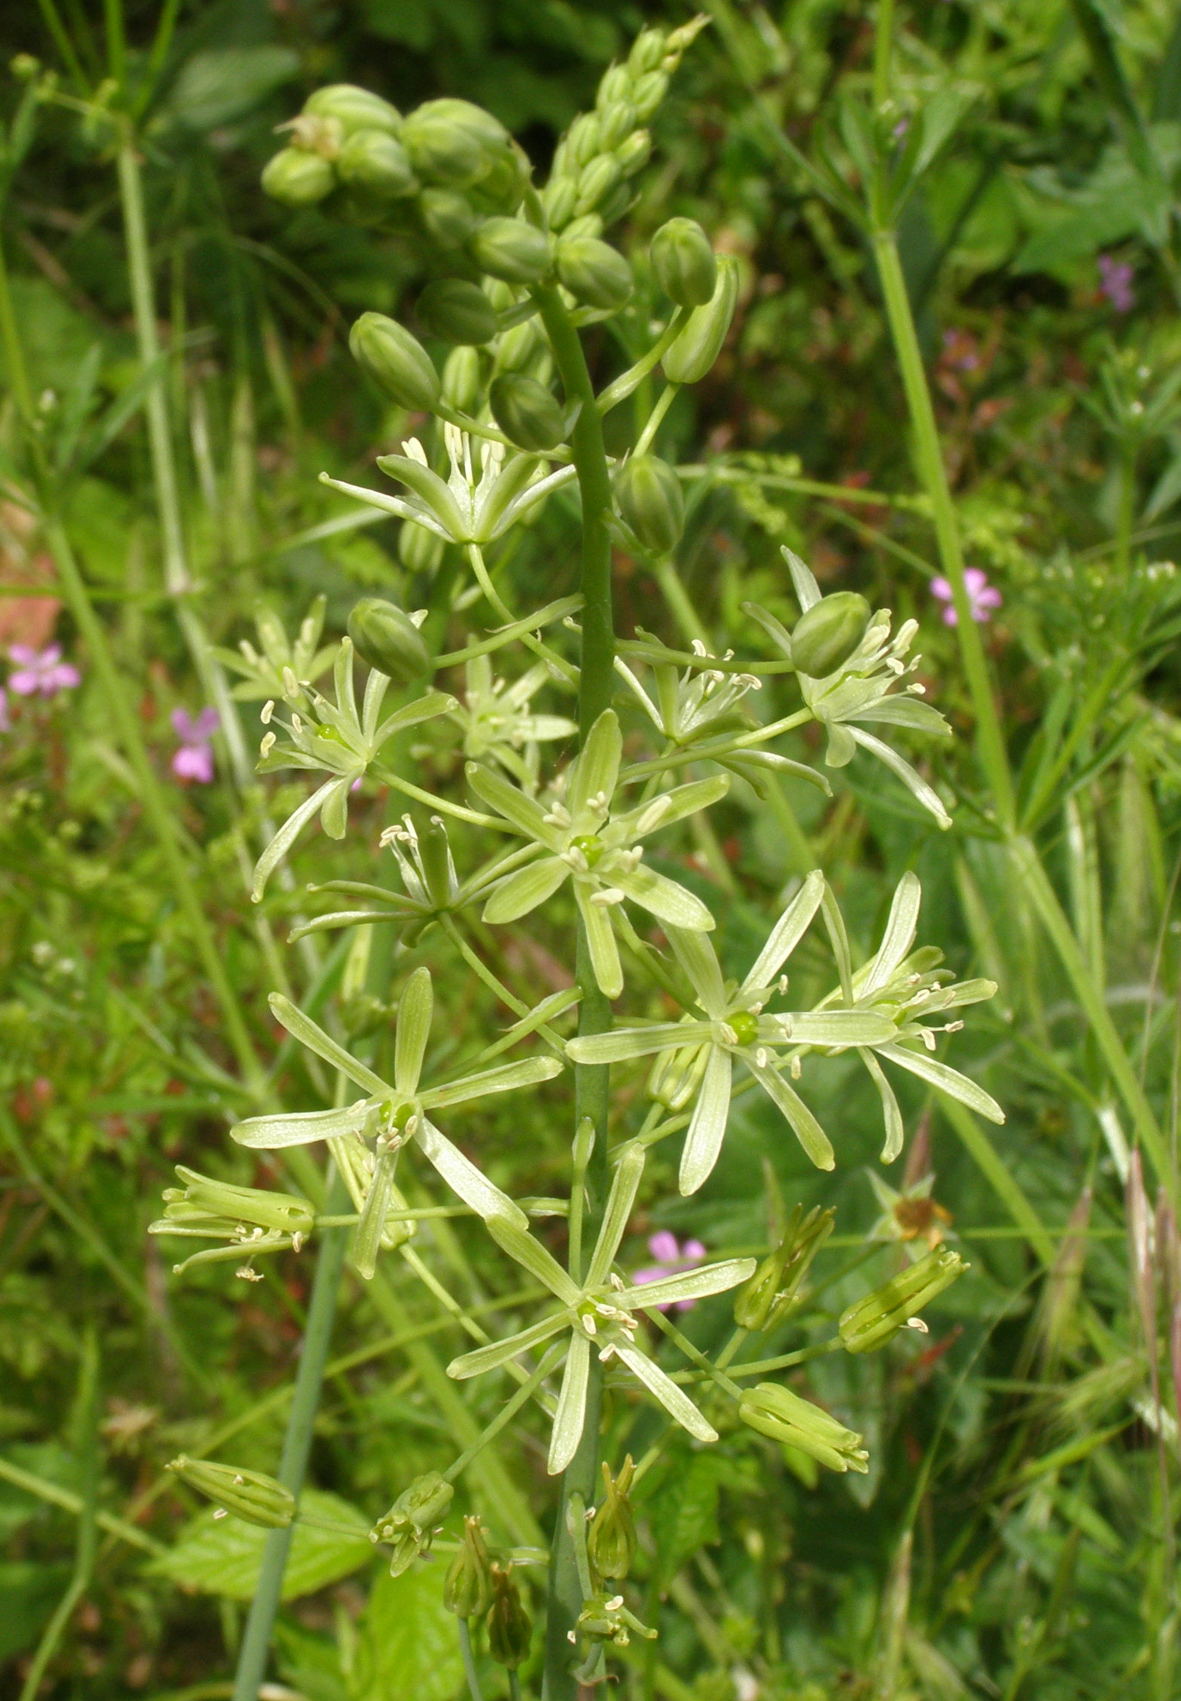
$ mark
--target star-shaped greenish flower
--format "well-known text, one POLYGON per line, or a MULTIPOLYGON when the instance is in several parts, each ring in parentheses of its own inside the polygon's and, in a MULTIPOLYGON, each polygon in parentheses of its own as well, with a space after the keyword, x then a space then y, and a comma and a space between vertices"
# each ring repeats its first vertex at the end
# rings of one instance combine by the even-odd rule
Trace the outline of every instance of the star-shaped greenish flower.
POLYGON ((566 1054, 575 1062, 606 1064, 697 1045, 706 1059, 682 1154, 679 1183, 682 1194, 694 1193, 711 1174, 720 1152, 729 1113, 734 1061, 740 1061, 780 1111, 813 1163, 824 1170, 834 1167, 833 1147, 815 1116, 781 1073, 785 1065, 775 1048, 815 1045, 836 1049, 889 1040, 895 1031, 891 1021, 873 1012, 845 1011, 770 1014, 764 1008, 779 989, 782 968, 820 906, 825 886, 823 874, 814 870, 785 909, 742 983, 725 982, 711 943, 700 935, 669 928, 669 942, 689 982, 704 1018, 614 1029, 608 1033, 569 1040, 566 1054))
POLYGON ((997 984, 980 978, 957 983, 941 965, 944 954, 933 946, 913 950, 921 901, 921 884, 910 871, 898 883, 878 951, 850 977, 848 970, 848 944, 835 909, 826 909, 826 918, 836 931, 834 941, 845 984, 824 1001, 824 1008, 842 1007, 880 1014, 891 1022, 892 1032, 885 1043, 869 1042, 858 1051, 877 1088, 882 1102, 886 1136, 881 1160, 888 1163, 902 1150, 903 1138, 902 1116, 892 1089, 877 1059, 882 1058, 904 1069, 993 1122, 1002 1124, 1006 1118, 999 1104, 974 1081, 933 1056, 937 1032, 955 1032, 963 1023, 955 1020, 932 1026, 931 1017, 993 997, 997 984))
MULTIPOLYGON (((820 679, 797 673, 800 690, 813 717, 825 726, 828 736, 825 760, 830 767, 846 766, 860 746, 888 767, 945 829, 952 823, 938 794, 902 756, 858 723, 893 725, 929 735, 950 736, 950 727, 938 710, 919 700, 924 687, 907 677, 915 671, 919 657, 905 660, 918 627, 917 621, 906 620, 892 638, 890 611, 881 609, 873 615, 855 652, 833 673, 820 679)), ((820 588, 807 566, 786 547, 783 552, 803 612, 821 600, 820 588)), ((744 611, 758 623, 788 659, 791 655, 791 637, 777 619, 755 604, 743 604, 744 611)))
POLYGON ((465 701, 454 712, 454 719, 462 726, 464 755, 476 761, 499 763, 527 792, 537 791, 539 743, 573 737, 578 730, 575 722, 566 717, 535 711, 530 700, 539 689, 552 681, 546 665, 540 662, 511 684, 494 675, 491 660, 486 654, 469 659, 465 667, 465 701))
POLYGON ((508 450, 504 443, 480 439, 474 455, 472 437, 454 425, 443 424, 443 438, 449 462, 447 479, 430 469, 424 449, 416 438, 402 443, 403 454, 378 457, 379 468, 408 488, 409 495, 401 497, 343 482, 321 473, 321 482, 384 511, 415 522, 447 541, 463 544, 486 544, 513 528, 556 488, 574 479, 576 469, 568 464, 540 476, 543 463, 538 457, 508 450))
POLYGON ((718 801, 728 789, 728 777, 721 775, 676 787, 630 810, 612 813, 622 754, 622 739, 617 716, 608 708, 595 722, 580 753, 571 765, 562 800, 545 806, 489 769, 470 763, 466 771, 473 791, 526 838, 534 841, 543 854, 503 880, 489 898, 482 915, 493 925, 514 921, 534 910, 570 879, 585 929, 593 972, 599 989, 611 999, 623 990, 622 967, 610 916, 613 907, 629 899, 656 917, 663 925, 697 932, 713 929, 714 919, 703 902, 674 880, 643 865, 641 839, 718 801))
POLYGON ((753 1257, 725 1260, 653 1282, 628 1286, 612 1268, 631 1213, 645 1161, 641 1147, 627 1148, 616 1166, 604 1216, 586 1274, 580 1284, 527 1230, 501 1217, 487 1219, 488 1230, 506 1252, 560 1301, 557 1310, 511 1337, 459 1356, 448 1367, 448 1375, 461 1380, 499 1367, 526 1350, 544 1345, 568 1329, 571 1335, 555 1414, 548 1460, 548 1472, 556 1475, 571 1462, 582 1434, 592 1350, 604 1364, 619 1360, 677 1422, 700 1441, 717 1441, 717 1432, 680 1387, 637 1345, 638 1313, 725 1291, 745 1281, 756 1269, 753 1257))
POLYGON ((258 771, 267 772, 290 768, 327 772, 331 777, 299 805, 274 836, 255 866, 251 898, 260 900, 269 876, 317 810, 325 833, 336 840, 345 835, 349 794, 385 745, 397 732, 456 709, 455 698, 434 690, 382 717, 382 705, 391 680, 378 670, 370 671, 360 706, 353 677, 353 647, 348 637, 341 641, 334 669, 336 703, 291 674, 286 683, 287 718, 276 721, 274 700, 265 703, 261 718, 268 729, 262 741, 258 771))
MULTIPOLYGON (((246 1119, 230 1129, 233 1140, 252 1149, 278 1149, 329 1139, 375 1137, 388 1150, 414 1143, 456 1195, 481 1217, 525 1227, 527 1216, 433 1124, 428 1114, 547 1080, 561 1072, 561 1063, 553 1057, 528 1058, 425 1088, 420 1081, 433 1013, 431 971, 423 965, 410 976, 397 1009, 393 1083, 385 1080, 357 1059, 280 993, 271 995, 270 1004, 274 1014, 292 1036, 363 1089, 367 1096, 348 1106, 321 1111, 274 1114, 246 1119)), ((382 1172, 383 1186, 392 1179, 387 1170, 382 1172)))

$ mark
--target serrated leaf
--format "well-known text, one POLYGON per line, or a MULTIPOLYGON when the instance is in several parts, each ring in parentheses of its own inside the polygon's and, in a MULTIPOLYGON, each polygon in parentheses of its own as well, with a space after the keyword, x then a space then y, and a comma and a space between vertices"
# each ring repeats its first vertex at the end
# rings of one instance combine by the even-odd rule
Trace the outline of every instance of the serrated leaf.
POLYGON ((393 1697, 413 1697, 415 1701, 453 1701, 462 1684, 463 1670, 455 1617, 444 1608, 442 1598, 446 1564, 434 1563, 410 1569, 397 1578, 382 1574, 372 1591, 361 1626, 350 1686, 351 1701, 389 1701, 393 1697))
MULTIPOLYGON (((230 1516, 218 1519, 208 1510, 190 1520, 169 1552, 150 1563, 149 1570, 187 1589, 241 1601, 251 1600, 256 1590, 264 1546, 269 1532, 230 1516)), ((374 1549, 368 1538, 368 1523, 355 1508, 332 1494, 306 1489, 301 1498, 301 1511, 357 1532, 346 1534, 296 1522, 281 1596, 286 1601, 311 1593, 345 1577, 373 1559, 374 1549)))
POLYGON ((731 1473, 731 1466, 716 1451, 691 1454, 675 1467, 669 1479, 645 1509, 656 1540, 656 1564, 660 1580, 673 1578, 687 1559, 719 1540, 717 1510, 721 1488, 731 1473))

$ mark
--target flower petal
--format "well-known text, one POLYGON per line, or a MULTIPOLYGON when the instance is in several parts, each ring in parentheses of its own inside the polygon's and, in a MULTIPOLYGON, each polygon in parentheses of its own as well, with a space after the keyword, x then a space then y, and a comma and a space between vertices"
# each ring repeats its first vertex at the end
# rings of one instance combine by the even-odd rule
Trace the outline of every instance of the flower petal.
POLYGON ((268 1001, 274 1016, 295 1039, 372 1095, 390 1098, 395 1097, 395 1088, 358 1060, 281 993, 272 993, 268 1001))
POLYGON ((465 775, 471 788, 480 800, 487 804, 527 838, 532 839, 552 850, 560 848, 561 840, 555 829, 544 820, 544 812, 538 803, 492 770, 475 762, 468 762, 465 767, 465 775))
POLYGON ((641 1146, 631 1145, 626 1148, 616 1165, 602 1221, 584 1284, 589 1288, 598 1288, 606 1283, 630 1217, 645 1163, 645 1152, 641 1146))
POLYGON ((858 977, 857 988, 860 997, 869 997, 890 981, 913 945, 921 903, 921 885, 917 877, 909 871, 903 875, 896 889, 880 946, 863 981, 858 977))
POLYGON ((667 1050, 678 1050, 682 1045, 711 1040, 713 1033, 712 1023, 707 1022, 658 1023, 646 1028, 618 1028, 604 1034, 572 1038, 566 1045, 567 1056, 575 1063, 608 1064, 651 1055, 667 1050))
POLYGON ((614 1353, 647 1389, 675 1421, 698 1439, 705 1442, 715 1442, 718 1438, 717 1433, 685 1393, 666 1374, 656 1363, 635 1347, 617 1346, 614 1353))
POLYGON ((528 1221, 526 1214, 424 1116, 418 1114, 413 1123, 415 1142, 451 1190, 492 1228, 500 1222, 523 1229, 528 1221))
POLYGON ((801 1013, 784 1013, 782 1017, 760 1018, 760 1030, 765 1022, 768 1029, 776 1022, 783 1021, 787 1042, 827 1047, 874 1046, 888 1043, 896 1037, 897 1027, 888 1017, 868 1011, 856 1010, 821 1011, 801 1013))
POLYGON ((269 877, 306 824, 327 799, 330 791, 340 782, 333 776, 302 802, 280 827, 257 861, 253 873, 251 898, 255 903, 261 900, 269 877))
POLYGON ((897 775, 912 793, 920 804, 933 814, 940 828, 947 829, 952 825, 951 819, 938 796, 930 785, 925 782, 913 767, 888 745, 857 727, 842 729, 849 732, 854 741, 873 754, 897 775))
POLYGON ((612 871, 612 882, 665 925, 695 931, 711 931, 715 926, 714 917, 702 901, 678 883, 642 864, 628 871, 612 871))
POLYGON ((1005 1122, 1005 1113, 997 1102, 979 1085, 953 1068, 923 1052, 913 1051, 898 1045, 876 1047, 878 1055, 896 1063, 926 1081, 938 1090, 959 1101, 994 1123, 1001 1124, 1005 1122))
POLYGON ((716 1163, 726 1129, 732 1089, 732 1064, 730 1055, 720 1047, 711 1048, 685 1141, 679 1172, 679 1189, 683 1196, 696 1192, 709 1176, 716 1163))
POLYGON ((564 1470, 574 1457, 583 1434, 590 1361, 591 1343, 585 1336, 575 1333, 572 1339, 557 1403, 547 1465, 548 1474, 555 1475, 564 1470))
POLYGON ((640 1310, 660 1308, 674 1302, 688 1300, 692 1301, 728 1290, 748 1279, 758 1266, 754 1258, 739 1258, 719 1262, 697 1269, 665 1277, 636 1286, 617 1297, 615 1303, 628 1310, 640 1310))
POLYGON ((567 1307, 575 1307, 583 1297, 582 1291, 569 1274, 527 1229, 514 1222, 492 1217, 487 1224, 489 1232, 505 1252, 546 1287, 567 1307))
POLYGON ((397 1008, 394 1073, 395 1086, 398 1093, 409 1099, 416 1094, 433 1017, 433 991, 430 970, 424 965, 416 969, 407 981, 397 1008))
MULTIPOLYGON (((880 1156, 880 1162, 891 1163, 902 1152, 904 1141, 904 1127, 900 1109, 894 1092, 883 1070, 871 1051, 861 1050, 860 1056, 876 1086, 881 1100, 885 1132, 885 1140, 880 1156)), ((871 1181, 877 1180, 871 1172, 871 1181)))
POLYGON ((566 802, 566 806, 575 821, 588 806, 590 800, 602 794, 608 808, 616 787, 622 751, 622 736, 617 717, 612 709, 606 709, 596 719, 573 766, 566 802))
POLYGON ((483 912, 483 920, 495 926, 516 920, 537 908, 558 890, 571 873, 569 866, 558 856, 546 856, 517 870, 498 885, 487 900, 483 912))
POLYGON ((519 1060, 427 1089, 418 1095, 418 1102, 426 1109, 448 1108, 491 1095, 533 1085, 551 1079, 562 1072, 562 1065, 559 1059, 551 1057, 537 1057, 519 1060))
POLYGON ((464 1380, 497 1368, 515 1358, 521 1353, 545 1341, 566 1327, 567 1319, 559 1313, 547 1317, 506 1339, 488 1344, 456 1357, 447 1365, 447 1375, 457 1380, 464 1380))
POLYGON ((809 1159, 820 1169, 831 1170, 835 1164, 835 1156, 831 1144, 814 1114, 776 1070, 760 1065, 745 1051, 743 1056, 747 1066, 792 1128, 809 1159))
POLYGON ((609 999, 617 998, 623 991, 623 975, 617 944, 610 919, 605 907, 592 903, 587 895, 576 884, 576 897, 586 933, 588 951, 595 980, 602 993, 609 999))
POLYGON ((271 1150, 304 1145, 356 1132, 363 1128, 372 1108, 373 1100, 360 1100, 349 1106, 320 1111, 296 1113, 280 1113, 246 1119, 232 1126, 230 1132, 231 1138, 237 1143, 251 1149, 271 1150))
POLYGON ((745 989, 769 986, 777 980, 784 963, 789 957, 813 918, 824 896, 825 882, 823 873, 817 869, 809 873, 798 891, 787 905, 772 930, 761 952, 742 983, 745 989))
POLYGON ((670 926, 668 930, 669 945, 689 980, 701 1008, 715 1020, 724 1019, 727 1003, 722 975, 713 946, 703 935, 702 930, 688 930, 670 926))

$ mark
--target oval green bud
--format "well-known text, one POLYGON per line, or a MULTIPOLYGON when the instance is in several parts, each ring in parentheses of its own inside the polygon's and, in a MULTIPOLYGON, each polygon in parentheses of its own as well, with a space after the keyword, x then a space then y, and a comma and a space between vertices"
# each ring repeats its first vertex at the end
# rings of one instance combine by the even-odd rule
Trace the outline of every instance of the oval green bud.
POLYGON ((837 671, 856 651, 867 629, 872 613, 869 603, 860 594, 849 591, 839 591, 823 597, 802 615, 791 632, 791 661, 798 671, 812 678, 822 678, 837 671))
POLYGON ((443 98, 423 103, 404 119, 402 137, 415 169, 424 177, 437 183, 466 188, 477 182, 489 172, 510 144, 508 133, 493 116, 474 104, 461 99, 443 98))
POLYGON ((564 438, 564 423, 561 408, 551 393, 535 379, 516 373, 507 373, 496 378, 492 384, 489 397, 493 418, 510 441, 533 454, 554 448, 564 438))
POLYGON ((669 220, 657 230, 651 241, 650 254, 653 272, 659 287, 676 305, 691 308, 706 305, 711 299, 717 284, 717 261, 708 237, 700 224, 690 218, 678 217, 669 220))
POLYGON ((562 230, 574 216, 574 207, 577 194, 577 182, 569 175, 551 179, 542 194, 542 201, 550 228, 556 231, 562 230))
POLYGON ((391 318, 375 312, 366 312, 353 324, 349 339, 350 351, 361 366, 376 379, 390 399, 404 408, 415 411, 432 411, 439 398, 440 388, 439 376, 426 350, 410 332, 391 318))
POLYGON ((443 1603, 446 1609, 463 1619, 480 1617, 489 1610, 492 1598, 491 1566, 478 1517, 465 1517, 462 1542, 451 1563, 444 1582, 443 1603))
POLYGON ((357 602, 348 617, 347 630, 359 657, 371 667, 401 683, 409 683, 420 678, 430 670, 431 656, 418 628, 406 613, 395 603, 378 597, 366 597, 357 602))
POLYGON ((427 285, 418 297, 415 308, 417 318, 428 333, 456 345, 483 344, 491 340, 498 328, 498 317, 484 292, 475 284, 462 279, 441 279, 427 285))
POLYGON ((357 85, 336 84, 326 86, 314 92, 304 104, 304 112, 319 117, 338 119, 347 135, 355 131, 376 130, 397 137, 402 127, 402 118, 397 108, 381 97, 357 85))
POLYGON ((516 1670, 528 1655, 531 1637, 531 1623, 522 1603, 519 1590, 511 1574, 511 1567, 491 1566, 493 1600, 487 1615, 488 1651, 493 1660, 510 1670, 516 1670))
POLYGON ((661 105, 668 91, 669 81, 667 74, 658 69, 637 78, 631 92, 631 99, 639 121, 645 123, 649 122, 661 105))
POLYGON ((605 200, 621 181, 623 175, 621 166, 615 155, 599 155, 580 172, 577 182, 577 192, 575 204, 576 216, 592 212, 605 200))
POLYGON ((296 1510, 295 1496, 273 1477, 207 1459, 193 1460, 183 1455, 170 1462, 167 1468, 226 1512, 246 1522, 265 1528, 286 1528, 293 1521, 296 1510))
POLYGON ((581 169, 604 150, 600 135, 600 118, 595 112, 581 114, 574 119, 565 137, 567 155, 574 166, 581 169))
POLYGON ((627 68, 634 78, 654 72, 662 66, 667 50, 667 33, 660 28, 652 27, 642 32, 633 43, 628 55, 627 68))
POLYGON ((453 348, 444 363, 441 396, 451 408, 463 413, 474 414, 477 410, 483 390, 483 370, 478 350, 469 343, 453 348))
POLYGON ((412 520, 405 520, 398 533, 398 556, 405 570, 412 575, 430 575, 436 570, 442 558, 445 547, 444 540, 428 528, 412 520))
POLYGON ((587 213, 571 219, 563 233, 563 239, 573 241, 587 237, 596 239, 601 237, 604 227, 604 221, 598 213, 587 213))
POLYGON ((333 190, 336 180, 332 165, 320 155, 290 146, 282 150, 269 161, 263 171, 261 181, 264 192, 284 205, 295 208, 313 205, 324 199, 333 190))
POLYGON ((681 384, 696 383, 706 375, 715 363, 731 324, 737 301, 739 274, 737 260, 724 256, 719 262, 716 286, 709 302, 695 308, 663 357, 662 368, 670 382, 681 384))
POLYGON ((542 346, 543 338, 536 320, 531 318, 512 326, 498 337, 495 351, 497 371, 505 372, 520 372, 528 367, 542 346))
POLYGON ((634 76, 626 65, 613 64, 601 79, 597 90, 596 105, 600 110, 605 110, 614 102, 629 99, 634 76))
POLYGON ((684 523, 684 499, 681 485, 674 468, 652 454, 631 457, 614 475, 614 491, 620 515, 646 549, 659 556, 668 555, 680 540, 684 523))
POLYGON ((520 204, 531 175, 531 166, 523 151, 514 143, 492 166, 471 191, 475 205, 484 213, 508 214, 515 211, 520 204))
POLYGON ((345 141, 336 159, 336 168, 341 180, 348 185, 381 197, 396 198, 413 194, 418 186, 405 149, 394 136, 376 129, 354 131, 345 141))
POLYGON ((467 242, 477 228, 479 217, 467 196, 455 189, 431 188, 423 191, 418 198, 418 210, 424 227, 431 238, 444 248, 456 248, 467 242))
POLYGON ((614 100, 602 109, 600 121, 601 145, 605 151, 614 151, 636 130, 637 120, 635 109, 628 99, 614 100))
POLYGON ((559 279, 579 303, 600 309, 615 310, 623 306, 631 295, 633 283, 631 269, 624 257, 614 248, 599 239, 585 236, 565 239, 558 244, 556 255, 556 267, 559 279))
POLYGON ((509 282, 526 283, 538 281, 549 271, 551 260, 549 241, 545 233, 523 220, 509 217, 493 217, 484 221, 471 238, 468 249, 479 266, 493 277, 509 282))

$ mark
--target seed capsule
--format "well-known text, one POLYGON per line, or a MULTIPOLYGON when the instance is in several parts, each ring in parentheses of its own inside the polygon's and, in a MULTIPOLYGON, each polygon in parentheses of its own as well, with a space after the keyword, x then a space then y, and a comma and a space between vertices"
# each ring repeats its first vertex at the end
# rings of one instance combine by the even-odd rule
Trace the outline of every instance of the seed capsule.
POLYGON ((491 1566, 478 1517, 466 1517, 461 1545, 451 1563, 444 1583, 443 1601, 445 1608, 463 1619, 477 1618, 487 1612, 492 1602, 491 1566))
POLYGON ((527 1656, 531 1638, 531 1623, 522 1603, 519 1590, 509 1569, 493 1564, 491 1570, 493 1601, 487 1615, 488 1650, 493 1660, 511 1670, 517 1669, 527 1656))
POLYGON ((632 456, 615 474, 613 484, 620 515, 647 550, 662 556, 669 554, 680 540, 684 523, 684 499, 677 473, 669 464, 652 455, 632 456))
POLYGON ((717 281, 717 261, 708 238, 700 224, 689 218, 678 217, 669 220, 656 231, 651 241, 650 256, 656 281, 667 296, 677 305, 691 308, 706 305, 713 296, 717 281))
POLYGON ((349 339, 350 350, 357 361, 377 380, 391 400, 409 410, 432 411, 439 397, 440 387, 439 376, 427 352, 411 333, 391 318, 375 312, 365 312, 353 325, 349 339))
POLYGON ((709 372, 717 358, 731 324, 736 307, 739 276, 737 261, 724 256, 718 264, 717 280, 713 294, 708 302, 695 308, 663 357, 662 366, 666 376, 672 383, 689 384, 698 382, 709 372))
POLYGON ((825 596, 802 615, 791 634, 791 660, 798 671, 812 678, 822 678, 836 671, 853 655, 865 634, 872 612, 866 599, 856 592, 842 591, 825 596))
POLYGON ((511 442, 532 454, 551 449, 564 439, 564 423, 561 409, 552 394, 537 380, 517 373, 506 373, 494 380, 490 390, 490 404, 495 421, 511 442))
POLYGON ((263 170, 261 181, 264 192, 285 205, 295 208, 313 205, 322 200, 332 191, 336 180, 332 165, 321 155, 290 146, 282 150, 271 159, 263 170))

